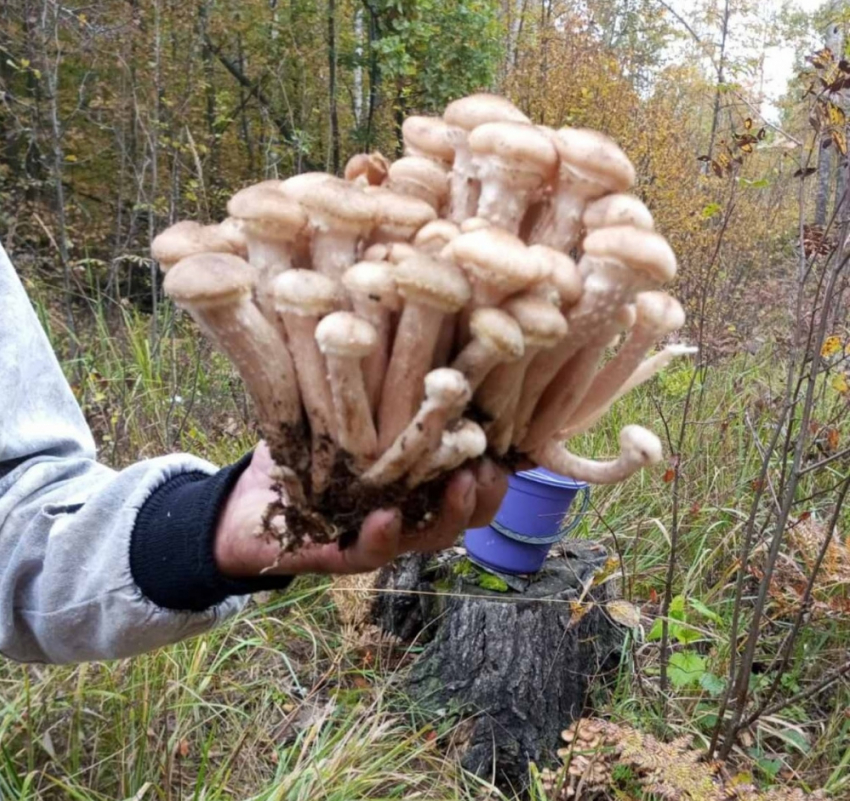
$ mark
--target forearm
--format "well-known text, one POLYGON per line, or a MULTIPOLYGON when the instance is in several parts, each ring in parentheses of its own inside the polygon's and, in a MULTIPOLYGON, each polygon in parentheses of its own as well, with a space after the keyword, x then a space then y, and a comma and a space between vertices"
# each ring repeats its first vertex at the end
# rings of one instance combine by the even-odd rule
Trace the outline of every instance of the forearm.
POLYGON ((20 466, 0 480, 0 652, 19 661, 69 662, 130 656, 197 634, 238 610, 241 605, 211 564, 208 537, 202 537, 193 555, 186 542, 211 529, 201 516, 190 530, 171 527, 168 508, 150 509, 161 493, 170 494, 176 482, 191 481, 197 486, 195 511, 206 505, 208 517, 214 515, 218 487, 203 487, 214 480, 212 466, 190 457, 172 456, 140 463, 118 473, 85 459, 38 458, 20 466))
POLYGON ((93 439, 44 333, 11 266, 0 247, 0 619, 0 652, 17 660, 63 662, 128 656, 196 634, 240 608, 238 596, 261 588, 263 582, 235 583, 222 576, 214 563, 212 541, 217 513, 242 465, 221 471, 204 461, 183 455, 148 460, 117 473, 96 462, 93 439))

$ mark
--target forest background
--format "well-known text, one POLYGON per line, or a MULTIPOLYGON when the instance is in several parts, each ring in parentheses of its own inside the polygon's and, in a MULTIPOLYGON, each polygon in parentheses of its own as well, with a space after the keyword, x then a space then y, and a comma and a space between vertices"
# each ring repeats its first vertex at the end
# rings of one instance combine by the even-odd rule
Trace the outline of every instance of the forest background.
MULTIPOLYGON (((623 596, 617 615, 630 632, 620 669, 595 692, 592 711, 666 755, 659 763, 715 766, 701 797, 651 765, 609 755, 608 784, 586 798, 709 798, 820 789, 835 798, 850 797, 850 550, 844 501, 850 482, 850 332, 847 317, 846 123, 850 66, 844 59, 849 11, 840 3, 803 7, 741 0, 459 0, 244 0, 103 0, 97 3, 6 0, 0 8, 0 238, 28 288, 96 437, 102 459, 117 467, 167 451, 188 450, 222 464, 234 460, 255 441, 244 393, 232 374, 163 296, 149 242, 177 219, 221 220, 230 194, 250 182, 315 169, 337 172, 357 152, 400 153, 400 122, 411 113, 436 114, 455 97, 481 89, 504 93, 538 124, 599 128, 617 140, 638 169, 637 192, 676 251, 680 267, 674 291, 690 314, 683 338, 700 351, 616 407, 609 421, 583 438, 583 453, 614 453, 619 424, 642 421, 664 437, 669 463, 620 487, 597 491, 579 534, 603 541, 616 558, 609 574, 623 596)), ((0 798, 466 798, 501 797, 486 779, 466 775, 451 755, 459 721, 422 719, 399 698, 394 680, 416 654, 359 637, 341 618, 328 581, 304 580, 285 596, 260 599, 237 621, 210 635, 131 662, 56 669, 0 665, 0 798)), ((531 793, 556 799, 552 776, 531 769, 531 793)))

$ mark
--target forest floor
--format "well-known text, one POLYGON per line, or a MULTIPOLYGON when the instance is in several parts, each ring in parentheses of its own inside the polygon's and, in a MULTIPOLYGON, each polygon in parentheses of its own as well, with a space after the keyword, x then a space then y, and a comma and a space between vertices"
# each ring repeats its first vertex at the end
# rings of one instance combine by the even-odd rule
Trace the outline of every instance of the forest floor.
MULTIPOLYGON (((340 622, 328 579, 301 578, 286 592, 252 600, 241 615, 205 635, 130 661, 63 667, 23 666, 0 661, 0 799, 169 800, 395 799, 503 799, 486 781, 464 773, 450 754, 454 721, 428 720, 401 695, 398 679, 418 651, 364 638, 340 622)), ((689 407, 678 463, 647 471, 618 487, 594 490, 591 509, 575 536, 602 541, 617 558, 623 597, 641 613, 614 681, 593 693, 591 712, 668 740, 689 734, 695 749, 705 748, 717 719, 717 702, 726 685, 736 577, 735 559, 761 466, 759 443, 781 397, 783 359, 778 346, 765 336, 756 346, 730 352, 698 376, 684 361, 615 407, 603 425, 581 439, 576 451, 600 456, 615 452, 618 429, 631 421, 676 438, 685 405, 689 407), (660 615, 672 536, 678 543, 669 620, 673 651, 666 694, 659 691, 660 615), (678 493, 678 520, 671 515, 673 489, 678 493)), ((255 441, 243 395, 224 362, 182 324, 162 313, 152 345, 151 320, 129 306, 94 304, 77 308, 78 341, 68 336, 60 309, 37 305, 99 444, 101 459, 116 467, 166 452, 189 451, 223 465, 240 457, 255 441)), ((845 660, 850 639, 850 546, 836 539, 836 550, 816 592, 816 604, 779 691, 789 703, 745 731, 732 755, 732 774, 765 786, 824 788, 832 798, 850 798, 850 689, 839 681, 825 692, 795 700, 826 671, 845 660)), ((795 576, 805 569, 828 512, 814 486, 803 487, 810 498, 793 516, 795 530, 783 547, 783 571, 772 586, 752 687, 773 677, 764 667, 790 623, 795 576)), ((608 798, 657 798, 622 774, 608 798)), ((845 398, 837 391, 823 396, 822 422, 845 398)), ((833 448, 848 431, 826 432, 823 448, 833 448)), ((765 549, 757 547, 749 568, 755 581, 765 549)), ((546 797, 539 781, 532 792, 541 801, 546 797)), ((847 467, 837 460, 835 476, 847 467)))

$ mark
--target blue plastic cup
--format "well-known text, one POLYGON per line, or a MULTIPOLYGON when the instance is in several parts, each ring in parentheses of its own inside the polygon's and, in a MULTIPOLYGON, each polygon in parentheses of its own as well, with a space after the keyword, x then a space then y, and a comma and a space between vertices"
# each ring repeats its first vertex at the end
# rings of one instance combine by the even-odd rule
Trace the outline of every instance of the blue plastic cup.
POLYGON ((561 540, 577 526, 589 502, 589 489, 586 483, 556 474, 540 467, 508 477, 509 488, 493 522, 487 526, 466 531, 464 541, 470 559, 484 567, 508 574, 524 574, 537 572, 542 566, 553 544, 561 540), (565 522, 565 517, 579 491, 584 495, 581 507, 569 522, 565 522))

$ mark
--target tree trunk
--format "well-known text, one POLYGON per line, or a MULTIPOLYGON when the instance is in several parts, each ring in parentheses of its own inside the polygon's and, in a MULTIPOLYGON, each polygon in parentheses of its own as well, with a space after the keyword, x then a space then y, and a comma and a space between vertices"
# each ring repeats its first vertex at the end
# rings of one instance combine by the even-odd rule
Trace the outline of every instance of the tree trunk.
POLYGON ((334 175, 338 175, 340 170, 340 141, 337 102, 337 64, 336 41, 336 0, 328 0, 327 9, 327 26, 328 34, 327 49, 329 72, 329 106, 330 128, 330 140, 331 171, 334 175))
POLYGON ((603 547, 586 541, 568 541, 559 545, 561 557, 549 559, 541 572, 530 580, 511 579, 512 588, 507 593, 482 589, 473 576, 457 576, 460 556, 454 555, 432 568, 421 554, 406 557, 380 575, 376 586, 394 590, 390 593, 379 593, 372 616, 383 629, 403 639, 428 643, 406 680, 406 691, 422 710, 434 716, 457 715, 463 718, 454 741, 464 768, 480 776, 494 776, 503 788, 522 789, 527 781, 529 761, 540 765, 554 759, 560 732, 585 711, 590 681, 616 664, 623 641, 622 633, 599 606, 609 598, 610 582, 585 591, 608 558, 603 547))
MULTIPOLYGON (((827 129, 822 135, 819 151, 814 224, 821 226, 826 225, 829 208, 830 188, 837 165, 833 154, 835 149, 827 129)), ((831 4, 829 11, 830 20, 826 28, 824 40, 825 46, 830 49, 837 59, 842 58, 843 44, 843 27, 838 18, 842 11, 844 4, 843 0, 837 0, 831 4)), ((841 180, 836 180, 836 192, 844 190, 837 188, 841 180)))

